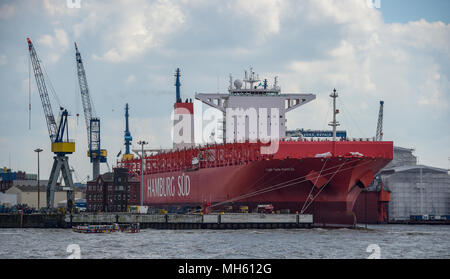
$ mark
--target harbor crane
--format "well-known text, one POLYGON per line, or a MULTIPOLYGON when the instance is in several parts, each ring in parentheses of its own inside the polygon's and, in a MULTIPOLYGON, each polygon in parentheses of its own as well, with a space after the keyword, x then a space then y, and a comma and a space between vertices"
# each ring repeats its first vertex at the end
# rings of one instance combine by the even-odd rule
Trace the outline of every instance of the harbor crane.
POLYGON ((378 120, 376 132, 375 141, 382 141, 383 135, 383 113, 384 101, 380 101, 380 105, 379 110, 378 120))
POLYGON ((68 129, 68 111, 62 107, 60 107, 59 123, 56 122, 51 105, 43 73, 38 56, 30 38, 27 38, 28 46, 34 74, 38 90, 41 100, 47 125, 51 143, 51 151, 55 154, 52 168, 48 182, 47 187, 46 199, 47 203, 47 209, 50 210, 54 208, 54 196, 57 180, 61 172, 64 179, 66 188, 68 186, 67 197, 67 207, 70 211, 73 205, 73 181, 69 166, 69 157, 65 155, 75 152, 75 142, 69 140, 68 129))
POLYGON ((123 154, 122 159, 123 160, 132 160, 134 157, 132 153, 130 153, 130 149, 132 138, 129 128, 129 109, 128 102, 125 107, 125 117, 126 127, 124 132, 124 136, 125 154, 123 154))
POLYGON ((100 163, 107 163, 107 150, 101 149, 100 126, 100 119, 97 117, 95 117, 92 108, 92 103, 90 95, 85 71, 82 59, 76 43, 75 43, 77 72, 83 107, 86 125, 87 130, 88 148, 87 156, 90 157, 90 161, 93 167, 93 174, 92 179, 96 179, 100 173, 100 163))

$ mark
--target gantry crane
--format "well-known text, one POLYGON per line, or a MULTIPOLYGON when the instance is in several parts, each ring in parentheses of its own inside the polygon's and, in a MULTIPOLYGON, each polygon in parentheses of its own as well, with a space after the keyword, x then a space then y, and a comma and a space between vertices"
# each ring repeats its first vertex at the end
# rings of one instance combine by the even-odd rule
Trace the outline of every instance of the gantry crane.
POLYGON ((67 192, 67 206, 70 211, 73 205, 73 181, 68 162, 69 158, 65 155, 75 152, 75 142, 69 140, 68 131, 68 111, 62 107, 60 107, 59 125, 55 120, 48 93, 41 65, 35 49, 30 39, 27 37, 28 46, 34 74, 38 90, 42 103, 48 129, 51 142, 51 151, 57 156, 54 156, 54 160, 47 187, 47 209, 54 209, 54 193, 56 189, 57 180, 61 172, 65 182, 65 186, 70 188, 67 192), (64 139, 64 134, 66 134, 66 139, 64 139))
POLYGON ((377 141, 382 141, 383 135, 383 113, 384 101, 380 101, 379 113, 377 127, 375 139, 377 141))
POLYGON ((75 42, 76 57, 77 71, 82 101, 85 119, 87 129, 88 149, 87 156, 90 157, 90 161, 93 166, 93 179, 95 180, 98 176, 100 172, 100 163, 107 162, 107 150, 101 149, 100 130, 100 119, 94 116, 92 106, 86 75, 80 53, 78 49, 77 44, 75 42))

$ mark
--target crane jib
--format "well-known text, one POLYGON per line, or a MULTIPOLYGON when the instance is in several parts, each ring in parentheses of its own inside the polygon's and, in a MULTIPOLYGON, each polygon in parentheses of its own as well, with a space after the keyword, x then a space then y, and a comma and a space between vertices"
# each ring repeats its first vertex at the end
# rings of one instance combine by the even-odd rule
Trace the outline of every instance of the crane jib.
POLYGON ((41 100, 45 116, 50 138, 53 142, 57 135, 57 129, 58 129, 53 112, 46 85, 43 74, 37 54, 31 41, 29 38, 27 38, 32 66, 35 77, 38 90, 41 100))

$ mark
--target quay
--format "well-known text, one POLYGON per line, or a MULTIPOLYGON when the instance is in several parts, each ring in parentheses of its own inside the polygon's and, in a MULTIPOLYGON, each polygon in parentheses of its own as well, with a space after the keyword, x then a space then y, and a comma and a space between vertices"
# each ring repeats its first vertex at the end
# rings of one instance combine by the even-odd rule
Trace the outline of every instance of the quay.
POLYGON ((397 224, 416 225, 450 225, 450 220, 392 220, 386 223, 389 224, 397 224))
POLYGON ((0 214, 0 228, 70 228, 76 225, 85 225, 100 224, 104 225, 117 223, 122 224, 139 223, 142 229, 148 228, 155 229, 274 229, 281 228, 285 229, 294 228, 313 228, 313 216, 309 214, 279 214, 245 213, 209 214, 205 215, 199 214, 146 214, 124 213, 81 213, 75 214, 0 214))

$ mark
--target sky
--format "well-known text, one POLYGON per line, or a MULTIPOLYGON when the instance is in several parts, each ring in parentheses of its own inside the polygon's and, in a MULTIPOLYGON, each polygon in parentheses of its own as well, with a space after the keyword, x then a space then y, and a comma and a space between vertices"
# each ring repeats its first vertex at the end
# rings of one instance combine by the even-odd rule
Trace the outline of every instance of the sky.
MULTIPOLYGON (((244 0, 167 0, 155 1, 133 0, 81 0, 79 8, 68 6, 66 0, 0 0, 0 166, 37 174, 37 155, 33 150, 39 147, 44 149, 40 156, 41 178, 48 177, 53 161, 45 118, 33 74, 29 80, 29 57, 26 38, 31 38, 58 97, 51 96, 54 114, 60 104, 70 111, 69 138, 76 140, 76 152, 70 155, 70 164, 75 169, 74 181, 85 181, 92 172, 87 156, 87 137, 76 71, 74 41, 78 44, 83 59, 96 116, 101 118, 102 148, 107 149, 109 166, 115 166, 117 153, 124 150, 124 107, 127 102, 130 107, 130 127, 135 149, 139 140, 150 141, 149 147, 171 147, 171 114, 175 100, 174 71, 178 66, 181 70, 181 97, 194 99, 195 92, 209 93, 226 92, 230 73, 236 78, 242 78, 244 70, 250 67, 270 83, 278 75, 282 93, 315 93, 315 100, 287 114, 287 128, 329 129, 328 122, 331 118, 331 92, 335 87, 339 94, 338 102, 340 127, 352 138, 375 136, 380 100, 384 100, 384 140, 393 140, 395 145, 414 149, 420 163, 449 169, 450 145, 450 81, 450 1, 346 0, 244 0), (29 100, 31 100, 31 117, 29 117, 29 100)), ((201 114, 207 108, 195 100, 196 123, 201 123, 201 114)), ((202 135, 198 124, 195 139, 200 143, 202 135)), ((107 166, 102 163, 101 172, 107 171, 107 166)))

